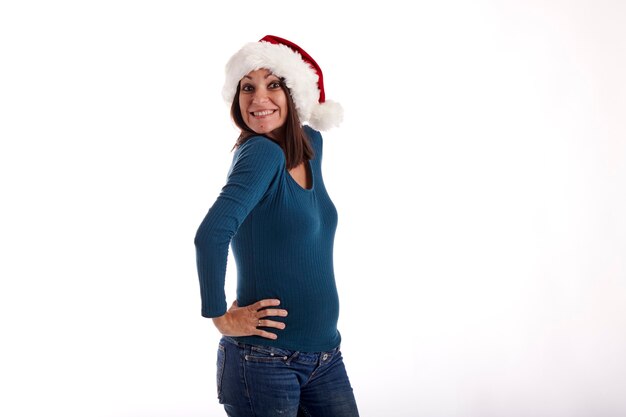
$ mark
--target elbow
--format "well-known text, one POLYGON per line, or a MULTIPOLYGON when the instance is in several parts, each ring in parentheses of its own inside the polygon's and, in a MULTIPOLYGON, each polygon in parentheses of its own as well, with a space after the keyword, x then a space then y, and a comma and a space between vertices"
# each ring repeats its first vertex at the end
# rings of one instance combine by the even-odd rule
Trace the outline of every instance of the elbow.
POLYGON ((203 250, 214 245, 215 243, 215 237, 213 234, 204 232, 200 229, 199 229, 194 238, 194 245, 197 250, 203 250))
POLYGON ((200 235, 200 231, 199 229, 194 238, 194 246, 197 248, 203 245, 203 240, 200 235))
POLYGON ((205 227, 200 227, 197 232, 194 238, 194 244, 197 250, 205 250, 211 248, 218 247, 222 245, 228 246, 230 242, 231 238, 231 234, 226 231, 221 231, 215 228, 205 227))

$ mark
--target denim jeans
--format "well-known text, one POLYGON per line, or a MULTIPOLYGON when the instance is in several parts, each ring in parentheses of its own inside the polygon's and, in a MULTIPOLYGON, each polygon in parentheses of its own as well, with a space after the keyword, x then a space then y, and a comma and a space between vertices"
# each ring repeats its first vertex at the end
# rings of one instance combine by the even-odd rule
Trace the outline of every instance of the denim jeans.
POLYGON ((339 348, 326 352, 309 353, 240 343, 229 337, 223 337, 219 344, 217 360, 217 376, 218 398, 229 417, 359 417, 356 403, 339 348))

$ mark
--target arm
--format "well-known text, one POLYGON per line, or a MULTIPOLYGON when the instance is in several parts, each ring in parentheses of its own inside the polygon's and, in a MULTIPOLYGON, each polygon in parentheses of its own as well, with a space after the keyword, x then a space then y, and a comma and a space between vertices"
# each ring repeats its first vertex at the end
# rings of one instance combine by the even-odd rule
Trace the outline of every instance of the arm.
MULTIPOLYGON (((259 320, 264 313, 276 313, 275 316, 286 315, 285 310, 257 311, 262 307, 273 305, 269 300, 261 300, 265 306, 254 305, 241 308, 234 303, 227 312, 224 285, 229 244, 241 224, 250 212, 264 196, 273 191, 275 180, 284 167, 284 158, 281 148, 261 136, 250 139, 236 151, 227 182, 217 199, 206 215, 195 236, 196 258, 201 293, 203 317, 215 318, 214 322, 222 334, 238 336, 254 331, 252 334, 265 333, 255 328, 259 325, 259 320), (248 313, 255 308, 253 317, 248 313)), ((263 326, 276 327, 268 320, 263 320, 263 326)))

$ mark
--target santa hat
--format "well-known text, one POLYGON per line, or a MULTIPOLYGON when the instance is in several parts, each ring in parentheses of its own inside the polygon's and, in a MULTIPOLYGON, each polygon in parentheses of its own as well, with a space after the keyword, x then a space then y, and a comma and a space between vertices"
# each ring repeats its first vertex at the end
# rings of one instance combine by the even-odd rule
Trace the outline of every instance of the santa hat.
POLYGON ((326 100, 321 69, 311 56, 298 46, 288 40, 271 35, 267 35, 259 41, 246 44, 229 60, 226 66, 226 78, 223 90, 223 96, 227 103, 232 103, 240 80, 249 72, 263 68, 270 70, 275 75, 284 79, 284 83, 289 89, 301 122, 307 123, 316 130, 325 130, 339 125, 343 118, 343 109, 339 103, 326 100))

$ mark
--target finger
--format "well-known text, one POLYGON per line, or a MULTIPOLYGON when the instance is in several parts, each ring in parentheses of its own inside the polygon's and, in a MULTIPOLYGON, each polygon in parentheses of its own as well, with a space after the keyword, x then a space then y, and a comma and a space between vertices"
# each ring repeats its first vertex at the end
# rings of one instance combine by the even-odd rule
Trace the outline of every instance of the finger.
POLYGON ((258 320, 257 327, 270 327, 278 329, 285 329, 286 326, 285 323, 275 321, 271 320, 258 320))
POLYGON ((279 337, 276 334, 269 332, 261 330, 258 330, 255 334, 258 336, 263 337, 269 339, 275 340, 279 337))
POLYGON ((255 309, 258 310, 267 307, 276 306, 280 305, 280 300, 276 299, 263 299, 251 305, 250 307, 255 309))
POLYGON ((282 317, 286 317, 288 314, 287 310, 281 309, 265 309, 257 312, 256 315, 259 318, 267 317, 272 316, 282 317))

